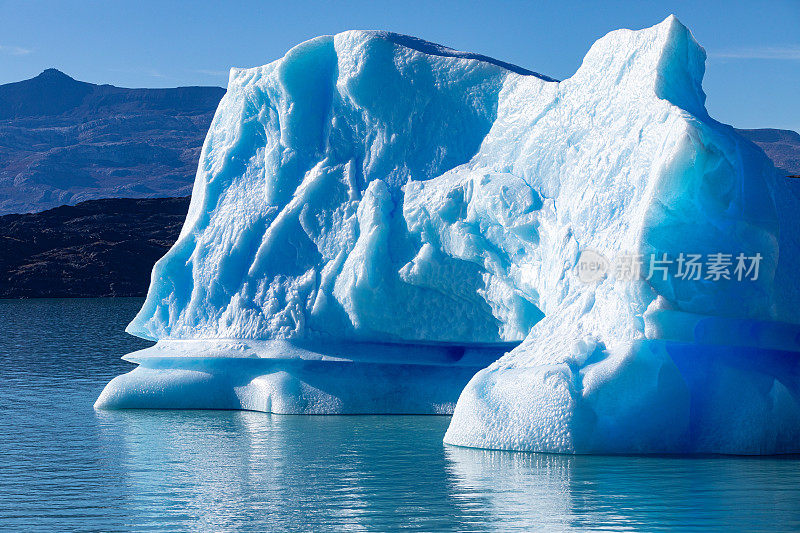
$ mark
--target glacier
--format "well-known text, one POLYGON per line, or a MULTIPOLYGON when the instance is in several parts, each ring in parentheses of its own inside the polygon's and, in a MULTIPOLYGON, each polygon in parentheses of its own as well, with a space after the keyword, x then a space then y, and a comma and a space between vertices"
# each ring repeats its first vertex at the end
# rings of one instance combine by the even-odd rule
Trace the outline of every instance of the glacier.
POLYGON ((651 29, 614 31, 594 43, 574 76, 561 82, 493 59, 386 32, 354 31, 308 40, 267 66, 231 70, 229 84, 204 143, 187 218, 177 243, 154 267, 146 302, 126 331, 158 343, 125 358, 140 366, 108 383, 95 407, 236 408, 295 414, 394 413, 454 414, 444 442, 460 446, 562 453, 783 453, 800 451, 799 295, 793 268, 800 244, 793 220, 800 207, 796 186, 778 173, 760 149, 708 115, 702 84, 706 55, 688 30, 672 15, 651 29), (729 260, 731 272, 694 278, 681 273, 686 254, 729 260), (610 271, 611 260, 642 258, 641 272, 627 278, 610 271), (737 257, 752 258, 745 280, 733 267, 737 257))

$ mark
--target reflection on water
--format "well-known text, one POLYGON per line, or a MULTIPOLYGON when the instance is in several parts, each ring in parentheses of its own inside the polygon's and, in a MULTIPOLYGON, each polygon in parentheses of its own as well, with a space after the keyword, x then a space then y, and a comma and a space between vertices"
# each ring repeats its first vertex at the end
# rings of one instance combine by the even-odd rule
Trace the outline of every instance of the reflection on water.
POLYGON ((732 457, 660 457, 572 456, 516 453, 447 447, 446 452, 457 488, 455 494, 484 495, 487 510, 495 522, 522 530, 535 529, 544 525, 558 529, 575 529, 640 530, 667 529, 707 531, 719 528, 727 530, 796 530, 800 525, 800 459, 787 457, 754 458, 732 457))
POLYGON ((483 451, 444 446, 441 440, 450 419, 443 417, 309 417, 226 411, 143 411, 93 412, 92 403, 108 379, 132 366, 115 358, 147 344, 122 334, 122 328, 139 306, 140 300, 102 300, 0 301, 0 321, 8 332, 0 342, 0 526, 15 530, 29 528, 119 530, 346 530, 385 531, 405 527, 425 531, 458 530, 481 531, 676 529, 790 530, 800 528, 800 460, 793 458, 725 458, 579 457, 483 451))
POLYGON ((247 412, 152 412, 134 411, 99 413, 102 443, 113 453, 121 442, 120 462, 131 496, 124 502, 128 516, 143 516, 147 530, 162 523, 165 517, 146 513, 158 501, 169 501, 170 528, 178 528, 187 520, 213 530, 229 530, 244 525, 256 529, 348 528, 383 532, 405 522, 426 530, 457 529, 461 515, 448 498, 450 488, 441 439, 448 419, 438 417, 318 417, 278 416, 247 412))

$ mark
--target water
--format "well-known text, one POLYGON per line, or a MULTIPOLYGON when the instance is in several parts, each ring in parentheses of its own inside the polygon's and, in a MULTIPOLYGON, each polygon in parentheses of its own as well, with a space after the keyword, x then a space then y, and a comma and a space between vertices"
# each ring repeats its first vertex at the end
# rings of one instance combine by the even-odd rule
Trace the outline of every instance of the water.
POLYGON ((441 440, 449 421, 448 417, 308 417, 220 411, 154 411, 94 412, 92 404, 107 380, 133 366, 117 359, 126 352, 148 345, 121 332, 142 301, 137 299, 0 301, 0 528, 11 530, 165 530, 234 531, 238 530, 385 531, 403 528, 428 531, 635 530, 800 530, 800 458, 762 458, 578 457, 481 451, 443 446, 441 440))

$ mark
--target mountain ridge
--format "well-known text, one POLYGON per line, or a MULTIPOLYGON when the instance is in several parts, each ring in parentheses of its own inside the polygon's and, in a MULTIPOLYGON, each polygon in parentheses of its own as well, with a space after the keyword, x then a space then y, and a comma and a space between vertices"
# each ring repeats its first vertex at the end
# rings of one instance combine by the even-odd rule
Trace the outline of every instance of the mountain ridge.
POLYGON ((226 90, 218 87, 183 87, 163 89, 132 89, 79 81, 55 69, 48 69, 33 78, 0 86, 0 214, 38 212, 61 205, 73 205, 84 200, 118 197, 141 198, 186 196, 190 193, 201 146, 217 105, 226 90))
POLYGON ((132 88, 120 87, 109 84, 95 84, 77 80, 55 68, 48 68, 34 78, 0 85, 0 119, 10 119, 37 116, 56 116, 88 108, 97 109, 127 103, 132 104, 139 101, 144 108, 155 109, 167 108, 167 105, 179 112, 207 112, 211 106, 215 108, 225 89, 221 87, 211 86, 182 86, 171 88, 132 88))

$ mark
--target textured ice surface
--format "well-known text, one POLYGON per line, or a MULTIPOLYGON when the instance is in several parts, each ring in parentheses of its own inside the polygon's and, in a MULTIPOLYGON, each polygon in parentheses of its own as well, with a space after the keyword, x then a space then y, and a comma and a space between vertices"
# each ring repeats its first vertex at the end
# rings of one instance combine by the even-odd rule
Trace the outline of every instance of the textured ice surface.
POLYGON ((446 412, 442 391, 455 396, 465 366, 441 360, 450 346, 523 342, 473 377, 460 396, 445 442, 466 446, 558 452, 696 452, 765 453, 795 450, 800 442, 797 370, 797 286, 792 282, 798 242, 792 218, 798 207, 762 151, 707 115, 702 87, 705 53, 686 29, 672 16, 652 29, 614 31, 594 44, 576 74, 562 83, 497 61, 394 34, 359 31, 312 39, 267 66, 234 71, 202 151, 189 214, 178 242, 154 268, 147 301, 127 331, 160 342, 136 370, 111 382, 98 401, 99 407, 169 406, 239 407, 290 412, 446 412), (586 249, 606 257, 726 253, 762 256, 757 280, 691 280, 673 275, 630 281, 606 277, 591 283, 580 280, 575 267, 586 249), (218 343, 250 341, 256 357, 234 357, 218 343), (308 353, 327 353, 343 344, 344 361, 310 359, 308 353), (366 371, 378 363, 382 376, 366 371))
MULTIPOLYGON (((485 342, 522 339, 527 331, 505 327, 505 312, 479 293, 489 288, 513 298, 517 290, 501 280, 490 284, 480 264, 457 259, 424 246, 420 236, 408 229, 403 210, 403 188, 408 182, 429 180, 473 158, 496 117, 499 94, 508 76, 539 78, 514 74, 501 65, 417 40, 388 33, 354 31, 308 41, 291 50, 284 58, 266 66, 234 71, 203 148, 190 209, 179 242, 154 268, 148 300, 127 331, 148 338, 299 338, 328 337, 364 340, 485 342)), ((537 315, 533 295, 518 294, 518 314, 537 315)))
POLYGON ((547 78, 483 56, 455 51, 411 37, 381 32, 356 31, 313 39, 294 48, 282 59, 262 67, 232 71, 227 92, 215 116, 202 151, 189 212, 178 243, 155 266, 146 303, 127 331, 160 342, 152 356, 129 358, 141 366, 111 382, 98 400, 97 407, 175 407, 244 408, 286 413, 450 413, 467 380, 523 338, 540 315, 531 295, 515 295, 516 289, 503 281, 490 281, 479 264, 446 256, 409 231, 403 215, 403 187, 411 180, 428 180, 471 160, 495 120, 499 94, 508 75, 547 78), (256 358, 232 360, 220 342, 260 341, 256 358), (489 286, 515 302, 513 326, 505 325, 508 313, 480 294, 489 286), (341 357, 315 361, 296 356, 310 345, 312 353, 336 351, 341 357), (189 356, 175 342, 192 338, 189 356))
MULTIPOLYGON (((577 453, 681 452, 776 453, 800 448, 797 370, 797 328, 788 323, 771 326, 769 320, 798 321, 796 284, 790 281, 797 256, 794 217, 784 186, 761 152, 707 115, 701 85, 705 55, 686 28, 672 17, 657 26, 637 32, 619 30, 594 44, 575 76, 557 85, 551 97, 537 98, 519 85, 502 93, 496 122, 469 168, 419 186, 452 188, 477 176, 503 170, 519 177, 546 199, 536 219, 539 229, 536 249, 511 262, 520 269, 519 284, 530 284, 539 294, 538 303, 545 315, 518 348, 475 376, 461 395, 445 440, 454 444, 493 448, 577 453), (756 281, 679 279, 673 267, 666 279, 622 281, 607 277, 595 283, 581 282, 574 267, 586 248, 612 259, 626 253, 675 258, 681 253, 763 255, 760 274, 756 281), (764 346, 778 349, 749 349, 760 330, 764 346), (778 342, 780 330, 791 342, 778 342)), ((454 225, 432 224, 439 235, 453 235, 454 225)))
POLYGON ((155 408, 244 409, 284 414, 365 414, 369 413, 400 414, 451 414, 460 391, 474 374, 498 358, 509 346, 407 345, 333 341, 257 340, 219 340, 162 340, 152 347, 129 354, 124 359, 139 365, 136 369, 111 381, 95 404, 104 408, 155 408))

